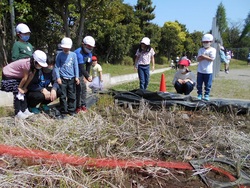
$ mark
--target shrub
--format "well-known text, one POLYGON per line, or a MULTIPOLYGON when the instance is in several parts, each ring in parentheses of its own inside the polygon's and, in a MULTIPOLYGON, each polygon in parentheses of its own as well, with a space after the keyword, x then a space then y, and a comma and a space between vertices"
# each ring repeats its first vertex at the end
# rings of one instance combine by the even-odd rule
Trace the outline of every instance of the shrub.
POLYGON ((163 56, 159 56, 161 57, 156 57, 155 61, 156 59, 155 63, 156 61, 156 63, 161 65, 168 64, 168 60, 167 57, 163 56))
POLYGON ((121 64, 122 65, 127 65, 132 66, 134 63, 133 59, 131 57, 127 56, 126 56, 122 59, 121 64))

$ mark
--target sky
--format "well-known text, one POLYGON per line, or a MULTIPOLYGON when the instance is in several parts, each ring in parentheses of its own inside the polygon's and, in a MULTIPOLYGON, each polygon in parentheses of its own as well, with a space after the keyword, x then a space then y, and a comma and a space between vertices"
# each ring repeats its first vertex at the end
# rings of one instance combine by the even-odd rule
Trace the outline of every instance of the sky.
MULTIPOLYGON (((228 26, 235 26, 237 23, 237 26, 243 27, 245 22, 244 21, 247 17, 247 16, 250 11, 250 0, 152 0, 153 6, 156 6, 155 11, 154 9, 155 19, 151 21, 161 27, 165 24, 164 23, 169 21, 173 22, 176 20, 180 23, 186 26, 187 30, 191 33, 195 31, 200 31, 205 33, 211 30, 213 18, 215 17, 216 13, 218 7, 221 1, 225 9, 228 26)), ((132 6, 136 5, 137 0, 124 0, 124 3, 128 4, 132 6)))

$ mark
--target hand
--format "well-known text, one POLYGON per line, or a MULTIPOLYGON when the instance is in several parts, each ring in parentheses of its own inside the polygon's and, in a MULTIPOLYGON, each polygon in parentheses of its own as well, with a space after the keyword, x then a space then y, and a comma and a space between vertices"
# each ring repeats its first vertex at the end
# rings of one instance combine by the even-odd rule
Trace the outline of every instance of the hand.
POLYGON ((50 96, 51 94, 45 87, 42 91, 42 92, 44 95, 46 100, 50 100, 50 96))
POLYGON ((155 66, 152 66, 152 71, 156 70, 155 69, 155 66))
POLYGON ((61 78, 59 78, 58 77, 57 82, 60 86, 62 83, 62 82, 61 78))
POLYGON ((56 90, 52 89, 50 93, 50 100, 53 101, 57 99, 57 95, 56 90))
POLYGON ((90 82, 92 82, 92 77, 90 75, 90 78, 89 76, 87 80, 90 82))
POLYGON ((23 94, 25 94, 27 92, 27 88, 18 88, 18 91, 23 94))
POLYGON ((79 78, 75 78, 76 84, 77 85, 81 84, 80 83, 80 82, 79 78))

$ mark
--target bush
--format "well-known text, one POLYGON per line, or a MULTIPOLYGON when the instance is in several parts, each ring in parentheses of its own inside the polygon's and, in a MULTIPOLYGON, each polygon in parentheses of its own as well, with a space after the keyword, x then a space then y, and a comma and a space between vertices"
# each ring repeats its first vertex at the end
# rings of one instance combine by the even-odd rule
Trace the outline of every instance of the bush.
POLYGON ((127 56, 126 56, 122 59, 121 64, 121 65, 125 65, 132 66, 134 63, 133 59, 131 57, 127 56))
POLYGON ((156 57, 155 61, 156 63, 161 65, 168 64, 168 60, 167 57, 163 56, 159 56, 161 57, 156 57))

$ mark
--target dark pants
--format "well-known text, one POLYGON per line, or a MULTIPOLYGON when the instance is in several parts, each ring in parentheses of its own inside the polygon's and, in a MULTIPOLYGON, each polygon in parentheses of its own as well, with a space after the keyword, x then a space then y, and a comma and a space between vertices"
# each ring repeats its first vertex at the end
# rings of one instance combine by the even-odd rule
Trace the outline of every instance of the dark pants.
POLYGON ((177 92, 177 93, 187 95, 189 95, 192 91, 194 87, 194 85, 192 83, 188 82, 187 82, 184 84, 182 84, 177 81, 176 81, 174 86, 177 92))
POLYGON ((60 99, 60 108, 61 112, 65 114, 70 113, 74 113, 76 108, 76 89, 75 78, 70 79, 66 79, 62 78, 62 85, 61 83, 60 88, 62 93, 60 99))
POLYGON ((140 82, 140 89, 146 90, 148 86, 149 82, 150 74, 150 65, 139 65, 138 68, 138 74, 140 82))
POLYGON ((78 79, 80 79, 80 84, 78 85, 76 85, 76 107, 78 108, 84 106, 86 107, 86 102, 87 92, 87 88, 86 84, 83 79, 85 77, 83 76, 82 76, 78 79))
POLYGON ((209 95, 211 90, 212 84, 212 74, 207 74, 199 73, 198 71, 197 76, 197 93, 198 95, 202 95, 202 87, 204 82, 205 88, 204 86, 205 93, 203 94, 208 95, 209 95))
MULTIPOLYGON (((28 91, 27 95, 27 99, 28 107, 32 107, 31 108, 35 107, 39 104, 41 103, 42 104, 48 104, 52 102, 51 100, 46 100, 44 94, 39 91, 28 91)), ((59 89, 57 89, 56 94, 57 92, 57 97, 60 97, 61 95, 61 90, 59 89)), ((51 91, 52 87, 47 87, 46 89, 49 91, 51 91)))

